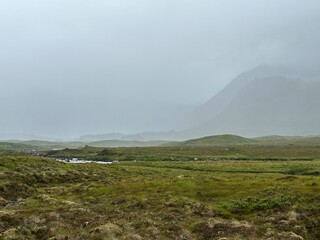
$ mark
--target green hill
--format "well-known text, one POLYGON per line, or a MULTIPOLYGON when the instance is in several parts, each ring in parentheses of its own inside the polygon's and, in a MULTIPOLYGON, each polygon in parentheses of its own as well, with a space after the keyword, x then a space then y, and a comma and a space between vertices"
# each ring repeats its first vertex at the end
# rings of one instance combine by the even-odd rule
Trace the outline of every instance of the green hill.
POLYGON ((48 150, 58 149, 71 148, 80 148, 86 146, 84 145, 89 145, 95 147, 145 147, 158 146, 169 142, 167 141, 140 141, 118 140, 109 140, 89 142, 69 142, 65 141, 57 142, 44 141, 32 140, 26 141, 12 140, 3 145, 3 147, 0 146, 0 150, 3 149, 8 150, 25 149, 48 150))
POLYGON ((26 151, 37 150, 38 148, 38 147, 28 144, 21 143, 5 142, 0 142, 0 150, 9 150, 22 151, 26 151))
POLYGON ((228 145, 247 144, 257 143, 257 140, 229 134, 224 134, 226 135, 218 135, 203 137, 204 138, 193 139, 178 143, 175 143, 175 145, 182 146, 215 146, 228 145))
POLYGON ((228 134, 223 135, 216 135, 193 139, 181 142, 173 142, 163 145, 166 146, 188 146, 192 147, 201 146, 216 146, 239 145, 261 145, 265 146, 278 145, 284 146, 285 145, 310 146, 320 146, 320 136, 281 136, 275 135, 258 137, 254 138, 248 138, 236 135, 228 134))

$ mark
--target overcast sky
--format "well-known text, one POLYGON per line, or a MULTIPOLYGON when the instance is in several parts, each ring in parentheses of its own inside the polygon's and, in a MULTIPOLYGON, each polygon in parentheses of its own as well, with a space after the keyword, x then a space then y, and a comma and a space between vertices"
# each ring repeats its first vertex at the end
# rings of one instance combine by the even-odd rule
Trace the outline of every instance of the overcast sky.
POLYGON ((190 108, 207 100, 220 90, 238 74, 261 64, 283 65, 307 70, 316 74, 320 61, 320 0, 314 0, 183 0, 29 0, 0 0, 0 133, 28 133, 56 137, 73 137, 90 133, 121 132, 129 133, 154 130, 170 130, 177 114, 182 114, 190 108))

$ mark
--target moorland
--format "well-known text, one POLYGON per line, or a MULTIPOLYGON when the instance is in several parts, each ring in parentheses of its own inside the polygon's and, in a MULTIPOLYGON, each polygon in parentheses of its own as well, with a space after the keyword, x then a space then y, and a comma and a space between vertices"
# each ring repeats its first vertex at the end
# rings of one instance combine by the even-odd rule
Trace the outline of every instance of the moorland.
POLYGON ((0 144, 0 213, 0 239, 182 239, 316 239, 320 238, 320 147, 317 137, 283 137, 275 136, 252 139, 229 135, 224 135, 191 140, 184 142, 171 142, 160 146, 144 147, 120 147, 112 148, 87 146, 68 147, 57 150, 49 149, 48 145, 38 146, 14 142, 0 144), (108 165, 93 163, 80 164, 55 161, 59 159, 75 158, 114 162, 108 165))

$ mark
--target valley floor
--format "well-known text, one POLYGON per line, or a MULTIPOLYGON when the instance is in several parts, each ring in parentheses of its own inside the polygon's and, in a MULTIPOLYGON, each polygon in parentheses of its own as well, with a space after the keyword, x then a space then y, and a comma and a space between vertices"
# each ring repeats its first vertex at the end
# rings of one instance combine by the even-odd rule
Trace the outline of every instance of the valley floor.
POLYGON ((54 239, 58 240, 75 239, 175 239, 179 240, 204 239, 261 239, 280 240, 320 239, 320 179, 319 175, 320 160, 275 160, 269 161, 263 160, 175 161, 118 162, 108 165, 99 165, 94 163, 82 164, 61 163, 47 158, 25 156, 1 156, 0 161, 0 239, 54 239))

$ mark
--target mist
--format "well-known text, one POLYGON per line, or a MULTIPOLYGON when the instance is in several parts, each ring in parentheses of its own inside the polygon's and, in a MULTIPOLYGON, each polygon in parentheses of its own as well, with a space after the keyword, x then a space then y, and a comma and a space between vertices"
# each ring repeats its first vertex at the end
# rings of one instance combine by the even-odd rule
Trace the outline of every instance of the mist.
POLYGON ((185 127, 183 121, 193 109, 210 99, 239 74, 262 64, 274 66, 285 66, 293 70, 297 74, 311 78, 319 75, 320 51, 320 2, 315 0, 304 1, 292 0, 277 1, 273 0, 249 1, 204 0, 200 1, 180 0, 163 1, 77 0, 2 0, 0 4, 0 134, 25 133, 51 137, 76 137, 81 135, 111 132, 133 133, 147 131, 156 131, 179 130, 185 127))

